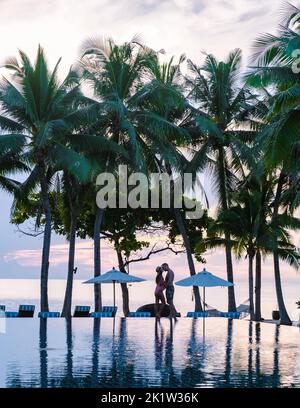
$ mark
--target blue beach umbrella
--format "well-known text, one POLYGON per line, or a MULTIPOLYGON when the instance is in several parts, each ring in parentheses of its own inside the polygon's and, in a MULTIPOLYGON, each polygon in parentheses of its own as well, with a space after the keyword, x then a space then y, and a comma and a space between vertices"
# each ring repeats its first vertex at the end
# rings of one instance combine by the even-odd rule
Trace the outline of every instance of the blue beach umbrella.
POLYGON ((118 283, 128 283, 141 282, 145 281, 145 279, 133 276, 115 269, 114 267, 113 269, 101 275, 83 282, 85 284, 97 284, 112 283, 113 285, 113 297, 114 309, 115 307, 115 284, 118 283))
POLYGON ((196 286, 203 287, 203 292, 204 312, 205 310, 205 288, 208 287, 226 287, 233 286, 233 283, 230 282, 216 276, 209 272, 204 268, 203 271, 200 272, 194 275, 179 281, 175 283, 176 285, 181 286, 196 286))

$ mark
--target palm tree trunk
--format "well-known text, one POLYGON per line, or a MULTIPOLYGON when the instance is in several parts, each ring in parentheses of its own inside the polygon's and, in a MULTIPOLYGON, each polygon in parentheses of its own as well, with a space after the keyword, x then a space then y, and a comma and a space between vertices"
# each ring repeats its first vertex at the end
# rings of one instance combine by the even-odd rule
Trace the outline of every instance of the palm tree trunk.
MULTIPOLYGON (((130 311, 129 304, 129 293, 128 288, 126 283, 122 283, 121 286, 122 293, 123 307, 123 312, 125 317, 129 316, 130 311)), ((125 269, 124 264, 123 258, 121 252, 117 250, 117 253, 119 268, 120 271, 126 273, 125 269)))
MULTIPOLYGON (((280 323, 284 325, 293 325, 286 309, 282 291, 281 279, 279 257, 278 250, 278 243, 276 238, 275 247, 273 253, 274 269, 274 273, 276 292, 277 301, 280 315, 280 323)), ((273 211, 272 222, 276 229, 281 196, 284 182, 285 176, 282 171, 280 175, 278 181, 276 194, 274 202, 274 207, 273 211)))
POLYGON ((255 286, 255 315, 254 320, 257 321, 261 321, 261 255, 259 251, 257 251, 256 256, 256 267, 255 286))
POLYGON ((254 320, 254 308, 253 289, 253 263, 255 254, 252 252, 250 252, 248 256, 249 264, 249 277, 248 275, 249 283, 249 293, 250 311, 250 319, 253 320, 254 320))
POLYGON ((71 217, 70 235, 69 248, 68 271, 67 279, 67 283, 65 293, 64 302, 62 312, 62 317, 68 318, 71 317, 72 300, 73 282, 74 273, 75 251, 76 238, 77 222, 77 217, 72 214, 71 217))
POLYGON ((40 176, 41 192, 43 207, 45 218, 45 224, 43 240, 42 259, 41 270, 40 293, 40 310, 43 312, 49 312, 48 291, 48 280, 49 262, 51 239, 51 227, 52 219, 51 208, 48 193, 48 186, 46 178, 46 172, 44 166, 40 166, 40 176))
MULTIPOLYGON (((182 237, 183 241, 186 251, 187 257, 190 273, 190 275, 194 275, 196 274, 194 262, 193 258, 189 239, 186 230, 180 210, 181 209, 175 208, 174 209, 175 217, 178 229, 182 237)), ((195 301, 195 311, 202 311, 201 297, 200 296, 199 287, 194 286, 193 289, 195 301)))
MULTIPOLYGON (((226 242, 225 246, 226 260, 227 276, 227 280, 232 283, 234 284, 232 259, 231 246, 229 243, 231 239, 230 235, 229 233, 225 233, 225 238, 226 242)), ((236 310, 235 291, 234 286, 230 286, 229 288, 228 286, 228 311, 231 312, 235 312, 236 310)))
POLYGON ((290 319, 285 306, 282 290, 281 280, 280 269, 279 261, 279 257, 277 252, 274 252, 273 257, 274 263, 274 267, 275 283, 277 299, 280 316, 280 324, 287 325, 292 325, 291 319, 290 319))
MULTIPOLYGON (((101 276, 101 254, 100 235, 101 227, 104 215, 105 210, 97 207, 94 226, 94 277, 101 276)), ((102 302, 101 289, 101 285, 95 283, 94 288, 94 302, 95 312, 98 312, 102 310, 102 302)))
MULTIPOLYGON (((219 156, 218 160, 220 181, 219 180, 220 186, 220 197, 222 204, 223 210, 228 210, 229 206, 228 192, 226 187, 227 183, 227 178, 225 166, 225 163, 223 147, 219 147, 219 156)), ((229 232, 225 232, 225 239, 226 242, 225 247, 226 263, 227 275, 227 280, 232 283, 234 283, 233 273, 232 254, 232 250, 230 242, 231 241, 231 237, 229 232)), ((233 285, 228 288, 228 312, 236 312, 235 289, 233 285)))

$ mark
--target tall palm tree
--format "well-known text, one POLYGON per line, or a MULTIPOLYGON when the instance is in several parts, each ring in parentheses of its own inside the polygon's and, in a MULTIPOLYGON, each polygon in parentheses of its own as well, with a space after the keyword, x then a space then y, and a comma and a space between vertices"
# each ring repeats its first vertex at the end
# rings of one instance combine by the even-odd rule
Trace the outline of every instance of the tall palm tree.
MULTIPOLYGON (((226 231, 230 234, 233 247, 238 258, 239 258, 246 252, 248 259, 248 280, 250 308, 250 316, 252 321, 255 317, 260 321, 259 313, 255 316, 255 313, 259 307, 260 302, 260 298, 259 294, 260 290, 260 253, 265 245, 267 238, 266 217, 267 217, 269 201, 265 199, 265 193, 260 187, 261 183, 252 181, 250 190, 244 185, 240 187, 240 191, 235 197, 235 201, 231 208, 223 211, 219 215, 210 232, 215 234, 216 232, 223 233, 226 231), (256 294, 256 307, 254 307, 254 271, 253 267, 255 256, 257 257, 256 282, 257 289, 256 294)), ((224 242, 220 239, 216 242, 220 244, 224 242)), ((207 240, 214 242, 214 237, 207 240)))
MULTIPOLYGON (((238 182, 239 174, 243 174, 243 167, 242 162, 247 158, 247 150, 243 142, 251 140, 253 134, 250 123, 256 100, 245 85, 241 85, 241 51, 237 49, 230 53, 226 61, 220 62, 211 54, 207 55, 204 64, 200 67, 189 61, 189 67, 192 77, 187 79, 190 90, 189 97, 195 104, 194 112, 197 129, 194 133, 194 145, 198 146, 197 158, 199 170, 209 169, 212 175, 213 184, 218 198, 220 210, 228 210, 232 203, 232 195, 238 182)), ((225 236, 226 243, 225 250, 226 255, 227 277, 228 281, 234 282, 230 233, 226 231, 225 236)), ((228 288, 228 311, 236 311, 236 306, 234 286, 228 288)))
POLYGON ((82 207, 83 195, 86 190, 85 184, 80 184, 76 178, 71 174, 65 171, 63 175, 62 185, 63 189, 62 194, 62 200, 61 217, 68 219, 66 221, 69 226, 69 232, 68 236, 69 242, 68 270, 64 301, 61 316, 67 318, 71 317, 72 298, 75 258, 76 238, 78 219, 82 207), (68 213, 66 218, 65 212, 67 211, 68 213))
MULTIPOLYGON (((179 130, 161 138, 161 143, 158 151, 154 151, 152 154, 156 155, 156 170, 161 174, 165 173, 176 181, 176 175, 180 174, 183 178, 183 174, 192 172, 194 176, 194 183, 196 180, 196 174, 194 166, 194 161, 189 159, 184 156, 183 151, 190 142, 191 138, 189 133, 190 111, 188 104, 184 94, 184 78, 181 72, 181 65, 185 60, 185 56, 181 55, 176 63, 173 56, 168 62, 161 64, 158 57, 154 58, 150 67, 152 75, 152 79, 142 90, 140 98, 140 103, 145 107, 155 113, 163 117, 174 125, 179 130)), ((190 274, 194 275, 196 271, 192 252, 190 239, 188 235, 183 212, 178 208, 173 208, 174 217, 185 247, 190 274)), ((195 311, 202 311, 202 307, 200 293, 198 287, 193 287, 195 302, 195 311)), ((174 195, 174 186, 171 182, 172 192, 174 195)))
MULTIPOLYGON (((165 143, 168 135, 176 133, 177 127, 151 108, 142 103, 144 92, 148 92, 147 83, 156 54, 151 50, 141 44, 139 39, 135 38, 131 41, 118 46, 112 39, 101 41, 86 41, 83 45, 82 57, 81 61, 83 69, 84 77, 92 86, 95 96, 100 108, 99 113, 92 128, 93 132, 104 134, 108 138, 126 149, 128 156, 127 163, 131 169, 141 171, 145 173, 156 164, 155 153, 166 150, 165 143)), ((100 233, 105 209, 98 209, 96 214, 94 240, 94 275, 98 276, 100 272, 100 233)), ((121 164, 122 160, 116 161, 109 154, 104 165, 104 169, 116 169, 116 165, 121 164)), ((95 309, 99 308, 99 293, 95 293, 95 309)), ((126 296, 127 286, 123 284, 122 288, 124 296, 126 296)))
MULTIPOLYGON (((297 69, 298 55, 293 53, 299 48, 300 32, 299 28, 300 10, 292 5, 286 5, 286 11, 277 35, 265 34, 259 37, 254 44, 255 52, 252 58, 253 66, 248 75, 248 82, 253 86, 265 87, 269 86, 273 91, 270 99, 271 107, 267 120, 269 124, 261 134, 261 143, 269 171, 275 173, 278 181, 276 187, 272 218, 274 230, 278 229, 278 225, 281 209, 281 203, 286 191, 289 187, 289 181, 299 170, 299 153, 300 133, 299 128, 300 112, 299 108, 300 94, 299 88, 300 80, 300 75, 297 69)), ((275 246, 273 255, 274 263, 274 274, 277 298, 282 324, 292 324, 285 306, 282 291, 279 257, 279 250, 275 246)))
POLYGON ((225 244, 224 239, 214 237, 216 233, 222 234, 227 230, 231 235, 232 246, 239 259, 246 252, 249 262, 248 274, 249 286, 250 312, 251 320, 261 321, 261 285, 262 257, 273 253, 274 246, 278 247, 279 257, 287 262, 298 270, 299 264, 299 250, 292 244, 287 228, 298 229, 300 220, 286 213, 280 216, 278 230, 274 232, 274 226, 272 222, 272 213, 271 209, 274 201, 274 195, 273 188, 274 180, 268 178, 267 172, 258 178, 251 175, 240 185, 238 191, 234 196, 234 203, 230 209, 221 212, 209 232, 213 235, 206 240, 206 244, 210 247, 220 246, 225 244), (255 298, 254 295, 254 268, 253 270, 254 259, 256 259, 255 280, 255 298))
MULTIPOLYGON (((85 114, 81 120, 81 130, 72 136, 73 142, 76 140, 76 147, 88 159, 91 169, 88 182, 81 182, 71 173, 65 170, 62 175, 62 183, 58 183, 62 189, 62 197, 63 201, 62 218, 65 225, 69 242, 69 253, 67 282, 64 303, 62 313, 63 317, 71 317, 72 296, 74 272, 75 250, 76 236, 79 217, 84 206, 84 202, 90 197, 91 201, 95 201, 95 186, 94 188, 95 177, 103 168, 103 163, 108 156, 116 160, 121 157, 127 158, 127 151, 111 140, 107 139, 100 135, 93 135, 89 134, 89 128, 91 124, 91 113, 94 109, 93 103, 84 109, 85 114)), ((96 213, 96 227, 93 232, 97 234, 98 215, 104 213, 97 208, 96 213)), ((101 296, 99 285, 95 285, 97 286, 96 292, 100 299, 99 310, 101 307, 101 296)))
POLYGON ((81 96, 77 75, 70 71, 64 81, 60 83, 57 78, 58 61, 52 73, 48 68, 43 49, 39 46, 34 65, 23 51, 19 51, 19 61, 14 58, 9 59, 5 66, 12 74, 10 79, 4 78, 0 85, 1 127, 10 133, 5 135, 7 146, 13 146, 17 142, 23 145, 23 156, 32 168, 29 176, 19 189, 18 195, 19 199, 22 195, 26 197, 29 192, 38 187, 41 191, 42 206, 45 218, 45 224, 42 257, 41 274, 41 311, 48 311, 48 274, 51 237, 51 208, 49 198, 49 192, 51 177, 57 170, 64 169, 75 175, 78 179, 83 180, 87 178, 89 173, 89 166, 86 159, 72 147, 72 133, 76 127, 76 115, 78 108, 78 100, 81 96))

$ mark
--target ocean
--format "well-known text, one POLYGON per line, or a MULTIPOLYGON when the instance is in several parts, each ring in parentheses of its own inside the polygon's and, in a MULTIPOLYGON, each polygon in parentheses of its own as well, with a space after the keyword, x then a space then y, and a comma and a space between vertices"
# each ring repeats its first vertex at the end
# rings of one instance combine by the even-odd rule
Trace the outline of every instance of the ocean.
MULTIPOLYGON (((35 304, 39 310, 39 279, 0 279, 0 304, 6 304, 6 310, 17 310, 19 304, 35 304)), ((129 284, 130 307, 132 311, 136 310, 139 306, 154 302, 154 281, 147 281, 142 283, 129 284)), ((300 300, 300 283, 299 276, 295 275, 294 279, 290 277, 283 284, 284 297, 287 309, 293 319, 298 320, 299 310, 295 304, 296 300, 300 300)), ((273 280, 269 278, 265 278, 262 282, 262 314, 265 319, 271 319, 272 311, 277 309, 276 294, 273 280)), ((59 279, 49 279, 49 302, 51 311, 61 311, 62 307, 66 282, 59 279)), ((82 280, 74 280, 73 305, 89 305, 93 308, 93 285, 82 284, 82 280)), ((174 302, 177 309, 183 316, 194 307, 191 288, 186 288, 175 286, 175 293, 174 302)), ((209 305, 224 311, 227 309, 227 288, 207 288, 206 293, 206 301, 209 305)), ((248 299, 248 289, 247 280, 244 275, 236 277, 235 286, 237 305, 248 299)), ((112 284, 106 284, 102 286, 103 305, 112 305, 112 284)), ((122 309, 122 300, 120 287, 117 283, 116 288, 116 302, 120 313, 122 309)))

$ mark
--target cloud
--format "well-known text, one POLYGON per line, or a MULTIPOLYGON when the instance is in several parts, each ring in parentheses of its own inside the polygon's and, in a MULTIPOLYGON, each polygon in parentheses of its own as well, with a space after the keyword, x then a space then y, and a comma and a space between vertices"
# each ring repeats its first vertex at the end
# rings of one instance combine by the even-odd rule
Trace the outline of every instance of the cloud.
MULTIPOLYGON (((20 250, 12 251, 4 255, 3 259, 6 263, 15 262, 19 265, 25 267, 39 267, 41 262, 42 250, 40 249, 22 249, 20 250)), ((85 267, 93 267, 93 245, 92 241, 84 241, 82 242, 78 242, 76 246, 76 254, 75 263, 85 267)), ((50 259, 51 267, 66 266, 68 259, 68 253, 69 247, 67 243, 65 244, 57 244, 51 246, 50 259)), ((102 261, 106 263, 112 257, 112 251, 110 247, 106 245, 102 245, 101 253, 103 258, 102 261)))
POLYGON ((250 21, 267 13, 268 15, 268 8, 264 8, 266 7, 255 10, 241 14, 238 19, 241 22, 248 21, 246 22, 250 21))
POLYGON ((44 46, 52 65, 62 55, 62 70, 64 74, 69 67, 78 57, 79 46, 87 37, 111 36, 119 42, 131 39, 135 33, 141 33, 146 43, 155 49, 166 49, 168 56, 186 53, 188 57, 198 61, 201 57, 200 51, 204 49, 222 58, 233 48, 240 47, 248 54, 250 44, 259 32, 272 30, 276 21, 271 14, 280 6, 281 0, 274 0, 271 8, 269 1, 235 0, 230 2, 223 0, 148 0, 144 1, 136 0, 88 0, 84 2, 77 0, 50 0, 41 2, 37 0, 5 0, 0 3, 0 36, 6 40, 0 43, 0 58, 14 54, 19 47, 33 56, 39 42, 44 46))

